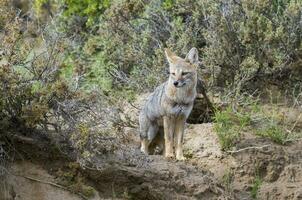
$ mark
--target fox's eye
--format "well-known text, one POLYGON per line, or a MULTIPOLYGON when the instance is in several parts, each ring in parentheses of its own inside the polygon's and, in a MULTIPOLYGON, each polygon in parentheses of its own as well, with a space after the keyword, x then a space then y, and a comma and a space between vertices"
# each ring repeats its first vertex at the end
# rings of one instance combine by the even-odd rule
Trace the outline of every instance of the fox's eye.
POLYGON ((175 76, 175 73, 174 72, 170 73, 175 76))
POLYGON ((182 72, 182 74, 183 76, 189 74, 191 72, 182 72))

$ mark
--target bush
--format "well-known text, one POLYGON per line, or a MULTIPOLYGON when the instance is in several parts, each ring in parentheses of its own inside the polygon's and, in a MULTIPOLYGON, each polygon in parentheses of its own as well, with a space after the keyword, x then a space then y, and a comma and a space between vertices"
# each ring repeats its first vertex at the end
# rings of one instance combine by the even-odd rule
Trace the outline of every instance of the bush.
POLYGON ((4 11, 9 12, 1 19, 4 23, 4 31, 1 35, 2 42, 0 46, 1 51, 0 70, 0 138, 6 137, 9 142, 14 134, 32 135, 42 133, 47 135, 52 134, 59 134, 61 139, 67 139, 73 146, 79 157, 83 157, 81 165, 95 154, 85 156, 88 148, 92 152, 96 152, 95 149, 99 149, 100 144, 109 149, 116 144, 115 142, 123 128, 125 122, 120 120, 118 101, 113 98, 107 98, 105 87, 101 90, 98 88, 94 87, 95 83, 102 84, 107 80, 98 79, 102 71, 93 66, 88 66, 94 70, 89 71, 85 68, 81 68, 81 63, 74 65, 70 51, 70 44, 71 38, 67 38, 65 34, 56 29, 56 21, 52 21, 46 24, 38 23, 34 18, 28 19, 18 16, 16 11, 9 2, 6 2, 4 11), (107 135, 110 130, 111 135, 107 135))
POLYGON ((283 69, 289 66, 293 66, 298 64, 298 59, 301 55, 301 40, 299 35, 301 34, 301 26, 299 25, 301 18, 301 11, 302 5, 301 1, 291 0, 280 0, 251 1, 247 0, 235 1, 218 1, 206 1, 203 5, 206 22, 206 26, 203 30, 203 35, 206 40, 206 46, 204 49, 204 61, 206 66, 215 69, 220 68, 215 75, 216 83, 221 86, 225 85, 226 83, 235 84, 244 77, 244 82, 247 82, 264 73, 272 73, 277 70, 283 69))
POLYGON ((98 76, 103 77, 94 82, 96 86, 112 93, 121 90, 134 91, 138 92, 151 90, 166 79, 167 67, 163 51, 163 47, 169 47, 182 57, 193 45, 199 49, 202 61, 210 76, 200 72, 200 76, 207 79, 209 86, 237 85, 239 81, 242 88, 252 86, 253 91, 258 88, 253 84, 258 78, 281 72, 288 69, 297 68, 302 53, 300 34, 301 2, 296 0, 269 0, 252 2, 248 0, 234 1, 211 0, 186 1, 182 0, 172 1, 168 0, 162 1, 106 0, 102 1, 90 0, 81 1, 73 0, 65 0, 60 3, 54 0, 36 0, 36 9, 47 3, 55 6, 58 10, 62 9, 63 14, 58 17, 58 21, 62 30, 74 39, 71 48, 71 60, 75 69, 84 67, 88 74, 94 78, 98 76))

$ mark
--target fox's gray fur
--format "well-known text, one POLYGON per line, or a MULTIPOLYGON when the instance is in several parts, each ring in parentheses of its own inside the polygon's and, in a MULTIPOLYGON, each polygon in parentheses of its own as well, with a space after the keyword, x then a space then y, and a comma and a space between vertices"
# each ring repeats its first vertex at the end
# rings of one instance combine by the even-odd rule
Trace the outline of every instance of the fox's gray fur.
POLYGON ((180 58, 170 51, 171 50, 165 49, 166 56, 169 62, 170 74, 168 81, 157 87, 153 93, 149 97, 140 113, 139 119, 140 127, 141 147, 141 151, 147 154, 149 145, 158 133, 159 127, 163 124, 164 128, 165 150, 165 157, 174 157, 173 147, 175 137, 175 144, 176 158, 180 160, 184 159, 182 149, 184 127, 186 120, 191 112, 196 95, 197 75, 196 67, 198 60, 197 48, 192 48, 185 59, 180 58))

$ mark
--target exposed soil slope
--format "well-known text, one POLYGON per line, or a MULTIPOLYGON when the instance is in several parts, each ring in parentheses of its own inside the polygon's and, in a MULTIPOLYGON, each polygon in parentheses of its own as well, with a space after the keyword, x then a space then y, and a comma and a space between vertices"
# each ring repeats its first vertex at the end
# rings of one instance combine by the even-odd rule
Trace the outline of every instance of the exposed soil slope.
MULTIPOLYGON (((16 138, 14 145, 22 156, 8 167, 9 171, 20 176, 9 174, 2 178, 3 182, 0 192, 0 196, 4 199, 44 200, 67 199, 84 199, 79 194, 83 192, 81 184, 94 188, 94 196, 89 199, 204 199, 208 200, 223 199, 236 199, 241 200, 254 198, 272 200, 295 200, 302 199, 302 140, 295 141, 285 146, 275 144, 268 139, 261 138, 251 133, 245 133, 233 149, 228 152, 221 151, 217 136, 213 130, 213 123, 206 123, 202 124, 187 124, 184 146, 186 161, 182 162, 166 159, 160 155, 145 156, 139 152, 139 135, 137 129, 129 128, 125 130, 125 137, 128 141, 121 144, 118 149, 110 153, 105 153, 94 159, 93 166, 86 169, 66 167, 75 162, 76 158, 68 148, 63 152, 70 151, 70 154, 62 155, 58 151, 54 151, 51 147, 49 138, 16 138), (65 189, 25 178, 24 176, 60 184, 60 176, 71 177, 71 185, 65 184, 65 189), (73 187, 78 194, 72 193, 67 189, 73 187), (74 181, 80 189, 74 188, 74 181)), ((135 121, 138 115, 138 110, 133 107, 129 107, 129 116, 135 121)))
POLYGON ((252 134, 246 133, 241 140, 231 152, 222 152, 219 147, 218 139, 213 131, 213 124, 189 125, 185 139, 185 148, 187 155, 192 157, 187 161, 205 170, 211 171, 215 176, 228 191, 233 194, 235 199, 252 199, 251 195, 251 191, 255 181, 256 177, 262 181, 257 192, 258 199, 262 199, 281 200, 285 199, 294 200, 302 199, 302 141, 300 140, 285 146, 274 144, 268 139, 260 138, 252 134))

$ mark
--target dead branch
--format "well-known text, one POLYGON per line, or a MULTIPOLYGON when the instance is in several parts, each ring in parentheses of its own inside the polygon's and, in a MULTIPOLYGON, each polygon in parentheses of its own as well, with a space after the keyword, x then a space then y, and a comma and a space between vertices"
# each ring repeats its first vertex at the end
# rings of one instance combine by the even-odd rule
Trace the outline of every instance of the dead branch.
POLYGON ((33 139, 29 137, 18 135, 14 134, 16 135, 13 135, 13 138, 20 142, 22 142, 28 144, 36 144, 36 142, 38 142, 33 139))
POLYGON ((302 138, 298 138, 296 139, 289 139, 285 140, 285 143, 289 142, 293 142, 300 141, 302 140, 302 138))
POLYGON ((227 153, 238 153, 246 150, 253 149, 262 149, 266 147, 270 146, 272 145, 267 144, 269 145, 257 146, 253 146, 244 148, 237 150, 231 151, 227 151, 227 153))

